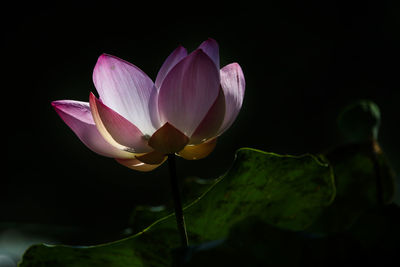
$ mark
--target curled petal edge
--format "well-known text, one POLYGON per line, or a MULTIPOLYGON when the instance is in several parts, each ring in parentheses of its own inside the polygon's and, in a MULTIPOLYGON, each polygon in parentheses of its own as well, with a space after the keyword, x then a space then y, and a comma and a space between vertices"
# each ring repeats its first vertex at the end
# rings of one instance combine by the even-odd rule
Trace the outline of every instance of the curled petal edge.
POLYGON ((97 120, 101 122, 105 129, 116 142, 121 145, 130 148, 133 152, 138 153, 143 153, 150 152, 152 149, 148 145, 142 132, 135 125, 119 114, 104 104, 91 93, 90 95, 91 105, 96 112, 97 113, 93 113, 97 120))
POLYGON ((90 93, 89 101, 90 107, 92 113, 93 119, 99 132, 104 139, 112 146, 120 150, 129 152, 133 154, 133 156, 135 155, 134 151, 130 148, 123 145, 117 142, 107 130, 100 116, 97 105, 96 100, 96 98, 93 93, 90 93))
POLYGON ((245 80, 243 72, 239 64, 237 63, 232 63, 227 65, 220 70, 221 84, 221 88, 223 89, 225 98, 225 108, 226 106, 225 116, 224 120, 218 132, 218 136, 225 132, 232 125, 241 109, 243 102, 245 91, 245 80))
POLYGON ((55 110, 61 118, 87 147, 97 154, 107 157, 116 158, 116 157, 125 159, 130 158, 135 158, 134 154, 116 148, 108 143, 99 132, 96 126, 88 103, 74 100, 58 100, 51 103, 55 110))

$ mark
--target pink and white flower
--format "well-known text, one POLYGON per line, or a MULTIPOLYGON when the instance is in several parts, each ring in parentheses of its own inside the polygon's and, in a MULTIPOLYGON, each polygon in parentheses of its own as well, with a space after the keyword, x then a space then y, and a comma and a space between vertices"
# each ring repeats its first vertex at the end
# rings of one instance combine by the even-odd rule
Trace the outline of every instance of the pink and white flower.
POLYGON ((189 54, 185 48, 180 46, 173 51, 164 62, 154 82, 138 67, 114 56, 103 54, 99 57, 93 73, 93 79, 99 98, 90 92, 89 102, 66 100, 53 101, 52 104, 59 115, 85 145, 93 151, 103 156, 115 158, 119 163, 138 171, 150 171, 162 164, 169 154, 176 154, 188 160, 204 158, 210 154, 216 145, 216 139, 230 127, 236 118, 242 106, 245 88, 245 80, 241 67, 236 63, 232 63, 220 69, 219 62, 219 47, 215 40, 207 39, 196 50, 189 54))

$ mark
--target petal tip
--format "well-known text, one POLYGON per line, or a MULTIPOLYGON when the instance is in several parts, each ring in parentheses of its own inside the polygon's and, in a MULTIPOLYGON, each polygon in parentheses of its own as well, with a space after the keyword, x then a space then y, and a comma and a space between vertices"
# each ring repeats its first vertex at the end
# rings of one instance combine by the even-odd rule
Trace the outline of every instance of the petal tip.
MULTIPOLYGON (((202 48, 198 48, 192 52, 188 57, 190 56, 193 58, 191 59, 196 59, 196 60, 200 59, 200 60, 207 58, 210 62, 214 62, 212 58, 206 53, 207 52, 202 49, 202 48)), ((218 69, 217 70, 218 72, 218 69)))
POLYGON ((97 98, 92 91, 91 93, 90 91, 89 96, 89 101, 90 105, 91 105, 95 103, 93 102, 97 100, 97 98))
MULTIPOLYGON (((95 69, 99 66, 106 64, 107 64, 108 61, 113 59, 118 60, 120 60, 126 62, 126 61, 121 59, 116 56, 110 54, 104 53, 103 53, 98 57, 97 62, 95 68, 95 69)), ((128 64, 130 64, 129 62, 128 64)))
POLYGON ((97 65, 103 63, 105 59, 106 60, 108 56, 109 58, 109 55, 105 53, 103 53, 98 57, 97 62, 95 67, 97 67, 97 65))
POLYGON ((89 102, 90 104, 90 100, 94 100, 102 103, 104 102, 97 96, 92 92, 90 92, 89 95, 89 102))
POLYGON ((218 45, 218 43, 214 38, 210 37, 208 37, 206 41, 203 42, 212 42, 218 45))
POLYGON ((56 107, 60 104, 59 100, 54 100, 56 101, 51 101, 51 106, 54 108, 58 108, 56 107))
POLYGON ((219 49, 219 46, 217 42, 217 41, 211 38, 208 38, 208 39, 201 43, 199 47, 198 48, 204 51, 204 53, 208 55, 213 62, 214 60, 214 62, 218 69, 220 68, 219 49))
POLYGON ((192 52, 192 55, 207 55, 202 48, 198 48, 192 52))
POLYGON ((180 43, 176 49, 182 51, 186 51, 187 53, 187 49, 182 45, 180 43))
POLYGON ((107 53, 102 53, 99 57, 99 59, 104 59, 108 57, 113 57, 113 56, 107 53))
POLYGON ((59 114, 59 112, 61 112, 63 108, 62 102, 57 100, 58 101, 52 101, 51 104, 52 108, 59 114))

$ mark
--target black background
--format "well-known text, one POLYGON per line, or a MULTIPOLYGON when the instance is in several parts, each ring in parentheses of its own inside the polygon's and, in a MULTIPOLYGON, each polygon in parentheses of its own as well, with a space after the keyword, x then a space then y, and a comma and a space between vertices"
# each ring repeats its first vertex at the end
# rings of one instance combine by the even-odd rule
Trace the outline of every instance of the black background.
POLYGON ((179 177, 195 176, 205 178, 217 178, 230 166, 236 149, 246 146, 283 154, 317 153, 342 142, 336 123, 337 114, 346 105, 358 99, 371 99, 381 107, 382 121, 379 139, 393 166, 400 172, 398 102, 400 98, 398 72, 399 40, 399 8, 394 1, 363 1, 359 3, 348 1, 317 1, 305 2, 271 1, 255 4, 249 2, 217 4, 219 2, 174 3, 140 3, 133 1, 126 4, 111 0, 108 4, 97 3, 83 4, 17 4, 3 9, 2 26, 2 107, 3 151, 6 159, 2 164, 0 195, 0 222, 22 222, 67 225, 94 226, 104 229, 122 229, 127 225, 130 213, 136 204, 163 204, 169 197, 167 165, 149 173, 140 173, 121 166, 112 159, 102 157, 87 149, 57 115, 49 104, 54 100, 69 99, 88 101, 89 91, 95 91, 91 76, 98 56, 105 52, 132 62, 154 79, 160 66, 171 51, 181 44, 191 51, 210 36, 220 44, 221 66, 236 61, 242 66, 246 80, 246 92, 242 110, 233 126, 221 137, 215 150, 207 159, 196 161, 178 160, 179 177))

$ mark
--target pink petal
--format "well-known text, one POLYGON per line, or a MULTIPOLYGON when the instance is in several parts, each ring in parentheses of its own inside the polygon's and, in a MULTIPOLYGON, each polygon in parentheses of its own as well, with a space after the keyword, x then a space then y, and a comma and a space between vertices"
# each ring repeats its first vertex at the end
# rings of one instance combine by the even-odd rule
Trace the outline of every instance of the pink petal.
POLYGON ((172 68, 180 61, 185 57, 187 56, 187 51, 184 47, 180 46, 179 46, 170 54, 164 62, 158 73, 156 78, 155 85, 158 88, 160 88, 163 81, 165 77, 172 68))
POLYGON ((150 118, 155 129, 157 129, 161 127, 162 125, 160 119, 158 104, 158 100, 159 96, 158 90, 153 90, 150 96, 149 103, 150 114, 150 118))
POLYGON ((104 54, 99 57, 93 73, 93 80, 100 97, 104 104, 121 115, 135 125, 145 134, 151 135, 156 129, 153 125, 151 120, 149 107, 150 97, 153 90, 157 90, 152 81, 142 70, 130 63, 111 55, 104 54))
POLYGON ((132 152, 137 153, 144 153, 153 150, 147 145, 147 141, 143 134, 136 126, 120 115, 105 105, 99 100, 91 93, 90 96, 90 102, 92 113, 94 118, 99 117, 106 130, 112 137, 116 142, 131 149, 132 152))
POLYGON ((179 46, 170 54, 164 62, 157 75, 155 85, 158 90, 153 90, 151 94, 149 103, 151 120, 156 129, 160 128, 162 125, 160 119, 158 108, 158 91, 165 77, 172 68, 180 61, 187 56, 187 51, 183 46, 179 46))
POLYGON ((201 49, 213 60, 216 65, 217 69, 221 68, 220 67, 219 48, 218 44, 214 39, 210 38, 209 39, 203 42, 199 47, 201 49))
POLYGON ((156 164, 147 164, 142 162, 135 158, 133 159, 116 159, 118 163, 119 163, 127 167, 138 171, 147 172, 152 170, 156 168, 162 164, 166 159, 167 158, 166 156, 163 162, 156 164))
POLYGON ((228 65, 221 69, 220 73, 221 81, 221 86, 224 92, 226 109, 225 113, 225 117, 221 127, 219 131, 219 135, 228 129, 232 124, 236 118, 241 108, 243 101, 245 89, 245 79, 240 65, 236 63, 233 63, 228 65))
POLYGON ((134 154, 120 150, 112 146, 107 142, 104 139, 99 133, 95 124, 90 110, 89 103, 70 100, 62 100, 58 101, 53 101, 52 105, 57 113, 87 147, 93 151, 103 156, 109 157, 128 158, 133 158, 134 154))
POLYGON ((104 139, 104 140, 117 149, 129 152, 134 153, 133 149, 129 147, 123 145, 117 142, 113 137, 108 131, 103 122, 101 118, 97 107, 97 103, 93 94, 92 93, 90 94, 89 103, 90 107, 93 118, 94 121, 98 131, 104 139))
POLYGON ((224 120, 225 114, 225 97, 222 89, 220 89, 219 94, 213 105, 210 109, 207 114, 203 119, 199 126, 198 126, 193 134, 190 138, 190 144, 199 144, 211 138, 216 137, 221 126, 224 120))
POLYGON ((174 68, 172 68, 165 78, 159 92, 158 106, 159 110, 161 124, 168 122, 185 134, 187 136, 191 136, 205 116, 217 98, 219 90, 219 73, 213 61, 202 50, 198 49, 179 62, 174 68))

